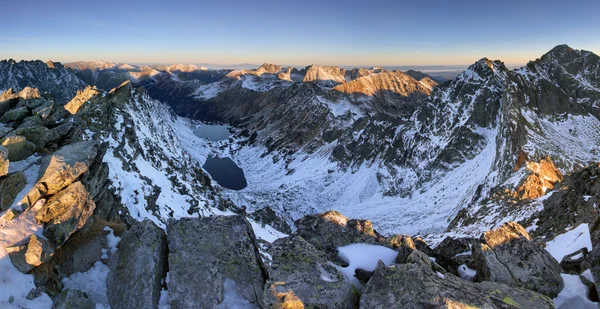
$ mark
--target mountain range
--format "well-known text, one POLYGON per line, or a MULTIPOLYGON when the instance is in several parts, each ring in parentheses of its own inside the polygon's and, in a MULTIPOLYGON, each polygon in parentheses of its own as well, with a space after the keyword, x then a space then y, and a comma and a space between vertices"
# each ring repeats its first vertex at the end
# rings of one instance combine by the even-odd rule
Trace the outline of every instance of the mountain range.
MULTIPOLYGON (((585 271, 600 277, 597 255, 600 190, 596 179, 600 154, 600 56, 562 44, 520 68, 509 70, 501 60, 480 59, 450 81, 436 80, 423 72, 311 65, 301 70, 268 63, 254 69, 214 70, 192 65, 137 66, 107 62, 66 63, 0 60, 0 117, 5 170, 0 181, 0 234, 7 253, 0 252, 0 267, 6 267, 7 254, 18 271, 35 275, 19 289, 11 289, 12 300, 0 298, 0 305, 28 306, 28 297, 42 306, 67 296, 63 284, 75 290, 77 273, 96 271, 116 283, 103 294, 90 296, 96 305, 127 308, 134 297, 122 289, 128 276, 117 276, 116 270, 133 271, 123 255, 112 255, 109 235, 119 235, 123 244, 113 250, 145 257, 157 252, 135 243, 136 236, 151 235, 147 243, 162 252, 147 264, 155 278, 151 301, 154 307, 167 289, 171 308, 187 308, 209 298, 215 308, 231 294, 260 307, 294 302, 291 291, 308 307, 363 308, 394 306, 386 292, 400 285, 386 282, 389 276, 419 276, 420 289, 398 277, 407 290, 425 290, 437 295, 430 286, 460 287, 465 294, 448 298, 477 306, 550 308, 564 300, 562 288, 585 271), (356 300, 348 281, 321 279, 329 284, 318 291, 306 288, 317 284, 309 276, 328 278, 352 261, 339 262, 338 249, 360 242, 395 249, 397 268, 376 265, 362 281, 356 300), (223 253, 234 249, 237 260, 215 259, 214 268, 228 277, 216 279, 216 292, 185 293, 188 280, 212 292, 210 284, 186 277, 185 263, 195 263, 193 256, 214 259, 204 248, 223 253), (240 170, 248 186, 240 190, 229 189, 207 170, 208 159, 229 159, 240 170), (552 250, 566 231, 578 231, 582 225, 590 242, 562 254, 552 250), (87 267, 65 263, 82 248, 81 242, 107 258, 84 256, 87 267), (240 243, 240 250, 203 240, 202 233, 218 238, 226 231, 240 243), (198 136, 202 127, 227 127, 228 136, 219 140, 198 136), (237 274, 226 267, 232 263, 249 266, 237 274), (297 252, 304 260, 290 260, 289 252, 297 252), (477 272, 469 278, 477 283, 458 281, 468 277, 467 270, 477 272), (278 282, 287 280, 289 287, 279 291, 278 282), (502 298, 485 298, 496 289, 502 298), (288 273, 294 263, 302 273, 288 273), (573 266, 566 257, 579 261, 573 266)), ((598 301, 597 294, 579 301, 598 301)), ((405 298, 406 305, 419 301, 405 298)), ((81 302, 91 298, 75 295, 81 302)))

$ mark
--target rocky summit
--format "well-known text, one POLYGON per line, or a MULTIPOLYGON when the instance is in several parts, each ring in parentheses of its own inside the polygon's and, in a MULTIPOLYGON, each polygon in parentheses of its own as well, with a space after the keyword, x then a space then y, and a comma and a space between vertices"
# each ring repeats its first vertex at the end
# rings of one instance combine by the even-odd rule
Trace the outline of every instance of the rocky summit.
POLYGON ((184 64, 152 66, 105 62, 0 61, 0 213, 0 308, 470 308, 598 308, 600 288, 600 123, 600 56, 561 44, 522 67, 510 70, 502 61, 480 58, 452 80, 439 84, 427 73, 376 68, 348 68, 314 65, 298 68, 266 63, 253 69, 216 69, 184 64), (237 181, 247 184, 238 190, 229 188, 237 181))

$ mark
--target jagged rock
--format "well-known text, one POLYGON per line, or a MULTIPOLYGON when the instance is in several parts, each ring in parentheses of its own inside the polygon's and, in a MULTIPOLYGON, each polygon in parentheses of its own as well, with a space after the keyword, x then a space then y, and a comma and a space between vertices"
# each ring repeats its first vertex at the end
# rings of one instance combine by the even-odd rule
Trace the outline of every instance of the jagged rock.
POLYGON ((372 223, 368 220, 350 220, 342 214, 336 211, 330 211, 321 214, 305 216, 295 222, 297 229, 296 233, 308 242, 312 244, 318 249, 326 252, 331 256, 337 256, 337 248, 343 246, 354 243, 363 243, 387 245, 383 243, 378 243, 378 241, 383 239, 380 235, 373 230, 372 223))
POLYGON ((374 274, 365 287, 360 300, 360 308, 372 308, 376 309, 393 308, 529 308, 554 308, 553 301, 545 296, 525 289, 510 287, 504 284, 491 282, 473 283, 459 278, 451 274, 445 274, 437 273, 426 266, 419 264, 406 264, 387 266, 380 262, 377 267, 374 274))
POLYGON ((162 279, 166 277, 167 267, 167 239, 164 231, 149 219, 146 219, 140 223, 135 225, 123 234, 117 251, 110 263, 110 271, 107 278, 107 294, 110 306, 114 309, 141 308, 157 308, 162 287, 162 279))
POLYGON ((589 266, 592 274, 596 282, 596 290, 598 295, 600 295, 600 216, 597 216, 592 222, 589 226, 593 249, 586 262, 589 266))
POLYGON ((251 226, 247 220, 240 216, 217 216, 202 218, 184 218, 178 221, 170 220, 167 225, 167 232, 169 251, 169 295, 171 308, 214 308, 224 301, 224 283, 226 279, 231 280, 235 283, 237 294, 251 303, 260 305, 266 275, 258 251, 255 237, 251 226))
POLYGON ((5 114, 1 117, 0 118, 0 122, 5 123, 17 121, 22 120, 28 116, 29 116, 29 111, 28 109, 25 105, 24 107, 20 107, 12 109, 4 113, 5 114))
POLYGON ((53 248, 47 240, 39 237, 34 234, 28 239, 22 243, 11 247, 7 247, 6 250, 9 254, 12 263, 17 269, 23 273, 29 273, 31 270, 40 265, 52 256, 54 252, 53 248))
POLYGON ((27 180, 22 172, 18 172, 12 174, 7 177, 0 180, 0 212, 4 211, 10 207, 16 198, 18 193, 24 188, 27 183, 27 180))
POLYGON ((46 237, 57 247, 61 246, 70 236, 84 225, 92 214, 96 206, 90 196, 81 182, 74 182, 65 189, 52 196, 43 206, 36 215, 36 219, 41 223, 45 223, 43 234, 46 237))
POLYGON ((53 304, 52 309, 95 309, 96 305, 94 301, 89 298, 87 294, 79 290, 66 289, 55 297, 53 304))
POLYGON ((403 235, 396 234, 386 239, 386 243, 390 244, 392 248, 396 249, 398 251, 398 255, 395 263, 405 263, 408 256, 415 250, 416 250, 416 246, 411 236, 403 235))
POLYGON ((3 176, 8 174, 9 168, 9 157, 8 159, 9 152, 7 148, 1 145, 0 146, 0 176, 3 176))
POLYGON ((299 236, 293 236, 276 240, 269 248, 269 253, 273 256, 272 263, 269 267, 269 279, 265 287, 265 307, 270 308, 352 308, 355 301, 353 285, 346 280, 343 274, 327 261, 327 257, 324 253, 319 251, 312 245, 299 236), (304 307, 299 307, 300 303, 304 307))
POLYGON ((32 116, 26 117, 22 122, 17 128, 17 129, 21 129, 37 127, 42 127, 43 123, 41 119, 38 115, 34 115, 32 116))
POLYGON ((11 135, 13 136, 8 136, 2 139, 0 142, 8 151, 8 159, 11 161, 19 161, 25 159, 33 154, 37 148, 35 144, 27 140, 24 136, 16 135, 11 135))
POLYGON ((99 93, 95 86, 88 86, 83 90, 78 90, 76 96, 63 107, 72 114, 76 114, 79 110, 83 104, 90 100, 91 98, 99 93))
POLYGON ((40 178, 37 183, 44 183, 47 188, 46 194, 50 195, 55 194, 63 188, 70 184, 89 169, 90 162, 98 155, 98 150, 99 144, 95 141, 88 141, 67 145, 63 147, 52 154, 43 158, 40 169, 40 178))
POLYGON ((477 273, 476 281, 489 281, 505 283, 511 286, 526 288, 549 296, 554 297, 562 290, 563 284, 560 265, 549 253, 532 242, 530 237, 523 227, 514 222, 508 222, 497 229, 485 232, 482 238, 483 243, 473 246, 473 257, 477 273))

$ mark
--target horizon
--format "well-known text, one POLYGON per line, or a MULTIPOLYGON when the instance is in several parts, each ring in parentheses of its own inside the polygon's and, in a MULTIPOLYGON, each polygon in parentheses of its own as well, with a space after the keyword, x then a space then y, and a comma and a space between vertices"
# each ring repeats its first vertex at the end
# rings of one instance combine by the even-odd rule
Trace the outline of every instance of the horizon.
POLYGON ((197 3, 193 1, 175 1, 171 3, 121 2, 107 0, 101 6, 69 0, 57 4, 36 0, 5 3, 5 11, 20 13, 7 15, 4 22, 14 28, 0 36, 5 45, 0 51, 0 59, 47 59, 63 63, 81 61, 107 61, 119 63, 142 63, 165 64, 181 63, 221 65, 274 63, 303 68, 311 64, 357 67, 467 66, 484 57, 501 60, 508 66, 519 66, 537 58, 557 45, 563 44, 597 53, 600 49, 600 22, 594 15, 600 8, 600 2, 585 0, 566 3, 548 3, 538 0, 525 2, 509 1, 500 4, 475 2, 470 0, 456 2, 436 1, 425 3, 399 3, 395 1, 334 0, 323 3, 308 1, 300 3, 262 0, 249 4, 245 1, 235 0, 224 3, 197 3))

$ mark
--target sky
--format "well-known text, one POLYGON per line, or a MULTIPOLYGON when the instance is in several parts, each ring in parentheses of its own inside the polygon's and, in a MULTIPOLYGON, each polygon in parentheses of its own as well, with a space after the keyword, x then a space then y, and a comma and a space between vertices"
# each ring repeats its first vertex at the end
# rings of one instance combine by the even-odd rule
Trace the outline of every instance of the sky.
POLYGON ((62 62, 83 61, 109 61, 137 64, 207 63, 228 65, 243 63, 260 64, 264 62, 297 66, 312 64, 352 66, 449 65, 468 65, 483 57, 502 60, 508 65, 520 65, 537 58, 558 44, 569 44, 572 48, 590 50, 600 55, 600 1, 518 0, 491 1, 451 0, 406 1, 400 0, 295 0, 218 0, 208 1, 186 0, 103 1, 59 0, 3 0, 2 5, 2 26, 4 31, 0 31, 0 58, 53 60, 62 62))

